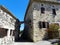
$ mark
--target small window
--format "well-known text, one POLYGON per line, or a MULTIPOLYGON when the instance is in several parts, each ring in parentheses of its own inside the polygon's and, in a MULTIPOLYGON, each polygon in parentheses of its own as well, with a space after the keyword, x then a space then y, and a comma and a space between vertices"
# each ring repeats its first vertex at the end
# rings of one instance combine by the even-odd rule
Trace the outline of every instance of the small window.
POLYGON ((42 22, 43 27, 41 28, 46 28, 45 22, 42 22))
POLYGON ((8 29, 0 28, 0 38, 3 38, 8 35, 7 34, 8 29))
POLYGON ((54 15, 56 15, 56 10, 54 9, 52 9, 54 15))
POLYGON ((43 6, 43 4, 40 5, 43 6))
POLYGON ((45 8, 43 7, 41 7, 41 13, 45 13, 45 8))
POLYGON ((14 35, 13 34, 13 30, 10 30, 10 36, 14 35))
POLYGON ((12 30, 10 30, 10 37, 12 33, 12 30))
POLYGON ((39 22, 39 28, 49 28, 49 23, 47 22, 39 22))

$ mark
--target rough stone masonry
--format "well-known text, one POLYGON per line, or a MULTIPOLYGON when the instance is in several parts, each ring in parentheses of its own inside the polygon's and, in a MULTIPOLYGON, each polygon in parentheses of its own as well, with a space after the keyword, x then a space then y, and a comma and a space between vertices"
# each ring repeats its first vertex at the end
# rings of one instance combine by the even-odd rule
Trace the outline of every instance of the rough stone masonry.
POLYGON ((23 36, 24 35, 23 37, 31 40, 35 42, 38 41, 45 39, 49 38, 48 37, 48 33, 46 31, 49 27, 50 24, 54 23, 58 23, 60 26, 60 15, 59 17, 60 13, 59 14, 60 10, 60 3, 56 0, 30 0, 28 7, 26 11, 25 18, 24 17, 25 25, 23 36))

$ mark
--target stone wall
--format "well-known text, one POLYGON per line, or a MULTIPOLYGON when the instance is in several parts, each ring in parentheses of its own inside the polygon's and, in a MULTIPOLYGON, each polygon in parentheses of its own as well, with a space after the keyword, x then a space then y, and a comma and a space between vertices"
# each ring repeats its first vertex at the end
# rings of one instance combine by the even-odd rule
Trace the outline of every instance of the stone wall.
POLYGON ((0 9, 0 27, 2 28, 6 28, 10 29, 8 28, 15 29, 15 25, 14 27, 16 20, 17 19, 15 19, 11 16, 9 16, 11 15, 7 13, 0 9))
POLYGON ((22 37, 31 41, 32 41, 33 35, 33 11, 32 7, 30 7, 28 13, 27 11, 27 15, 25 19, 24 18, 25 23, 24 30, 22 36, 22 37))
MULTIPOLYGON (((6 34, 7 37, 8 35, 11 36, 10 33, 15 32, 14 33, 15 39, 17 38, 18 39, 20 31, 20 21, 12 14, 10 14, 12 13, 8 11, 5 7, 1 6, 0 7, 0 33, 1 31, 0 35, 0 37, 2 33, 2 36, 6 34), (5 30, 6 29, 9 31, 5 32, 5 30), (4 29, 1 29, 2 28, 4 29), (11 31, 12 29, 12 32, 11 31), (16 31, 14 31, 14 30, 15 30, 16 31)), ((13 34, 12 35, 13 37, 13 34)))
MULTIPOLYGON (((57 17, 60 17, 59 15, 60 13, 59 14, 60 10, 60 5, 56 4, 55 6, 55 4, 51 4, 38 2, 33 2, 31 6, 30 4, 30 7, 28 11, 26 16, 25 21, 29 21, 27 20, 30 19, 32 23, 32 28, 29 28, 27 31, 30 33, 28 34, 33 41, 35 42, 41 40, 43 40, 45 37, 46 39, 47 33, 45 30, 48 28, 41 28, 40 30, 39 25, 39 21, 44 22, 48 22, 49 24, 53 22, 60 22, 60 18, 57 17), (44 13, 45 14, 41 13, 41 7, 44 7, 45 9, 44 13), (52 9, 55 9, 56 11, 56 15, 54 16, 52 9), (32 34, 32 35, 31 36, 31 34, 32 34), (45 34, 46 34, 46 35, 45 36, 45 34), (31 37, 32 37, 33 38, 31 38, 31 37)), ((30 26, 27 22, 25 25, 25 26, 30 26), (26 24, 27 24, 28 25, 26 25, 26 24)), ((25 27, 25 29, 26 29, 26 28, 25 27)))
POLYGON ((33 24, 34 30, 34 34, 36 34, 34 37, 34 41, 38 41, 43 39, 44 37, 44 35, 46 36, 48 35, 45 35, 46 33, 46 31, 44 31, 48 28, 44 28, 40 29, 38 25, 40 25, 38 23, 39 21, 52 23, 53 22, 60 22, 55 20, 57 20, 57 18, 56 18, 59 14, 58 13, 60 10, 59 11, 60 7, 59 9, 60 5, 49 4, 45 3, 47 4, 41 3, 37 3, 35 2, 32 4, 34 9, 33 12, 33 19, 36 19, 34 20, 33 21, 34 26, 33 24), (45 13, 43 15, 41 12, 41 7, 44 7, 45 9, 45 13), (56 11, 56 15, 54 18, 54 15, 52 13, 52 9, 55 9, 56 11), (40 5, 43 4, 43 6, 40 5), (54 7, 53 8, 53 6, 54 6, 54 7), (58 9, 58 10, 57 11, 57 9, 58 9), (41 35, 42 35, 42 36, 41 37, 41 35), (44 34, 43 34, 43 33, 44 33, 44 34))

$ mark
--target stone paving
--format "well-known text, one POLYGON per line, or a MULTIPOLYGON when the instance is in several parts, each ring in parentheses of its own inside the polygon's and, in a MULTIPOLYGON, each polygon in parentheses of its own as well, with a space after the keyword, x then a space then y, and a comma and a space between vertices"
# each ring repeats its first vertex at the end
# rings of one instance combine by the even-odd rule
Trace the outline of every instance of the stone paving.
POLYGON ((51 42, 45 41, 40 41, 35 43, 31 42, 15 42, 14 45, 52 45, 51 42))

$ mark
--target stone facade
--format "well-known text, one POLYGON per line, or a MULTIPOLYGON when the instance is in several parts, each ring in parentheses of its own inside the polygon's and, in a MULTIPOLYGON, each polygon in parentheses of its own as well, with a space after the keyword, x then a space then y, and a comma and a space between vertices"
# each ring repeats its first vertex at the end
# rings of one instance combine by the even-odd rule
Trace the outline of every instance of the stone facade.
POLYGON ((13 36, 14 33, 14 37, 17 39, 19 36, 20 25, 20 21, 14 16, 13 15, 12 13, 8 11, 5 7, 0 5, 0 32, 1 36, 0 34, 1 38, 2 36, 4 37, 8 36, 7 37, 13 36), (7 32, 6 30, 7 28, 7 32), (5 36, 3 36, 3 35, 4 35, 5 36))
POLYGON ((48 2, 47 0, 42 0, 42 1, 41 0, 32 0, 30 2, 26 12, 25 19, 24 20, 25 20, 25 29, 24 29, 25 31, 24 31, 26 34, 25 35, 27 35, 27 37, 34 41, 34 42, 39 41, 47 38, 47 32, 46 31, 49 28, 49 24, 51 24, 51 23, 58 23, 60 25, 60 16, 59 15, 60 15, 59 11, 60 12, 60 3, 56 0, 56 2, 54 2, 55 0, 54 1, 53 0, 51 1, 49 0, 48 2), (28 33, 27 33, 28 32, 28 33))

